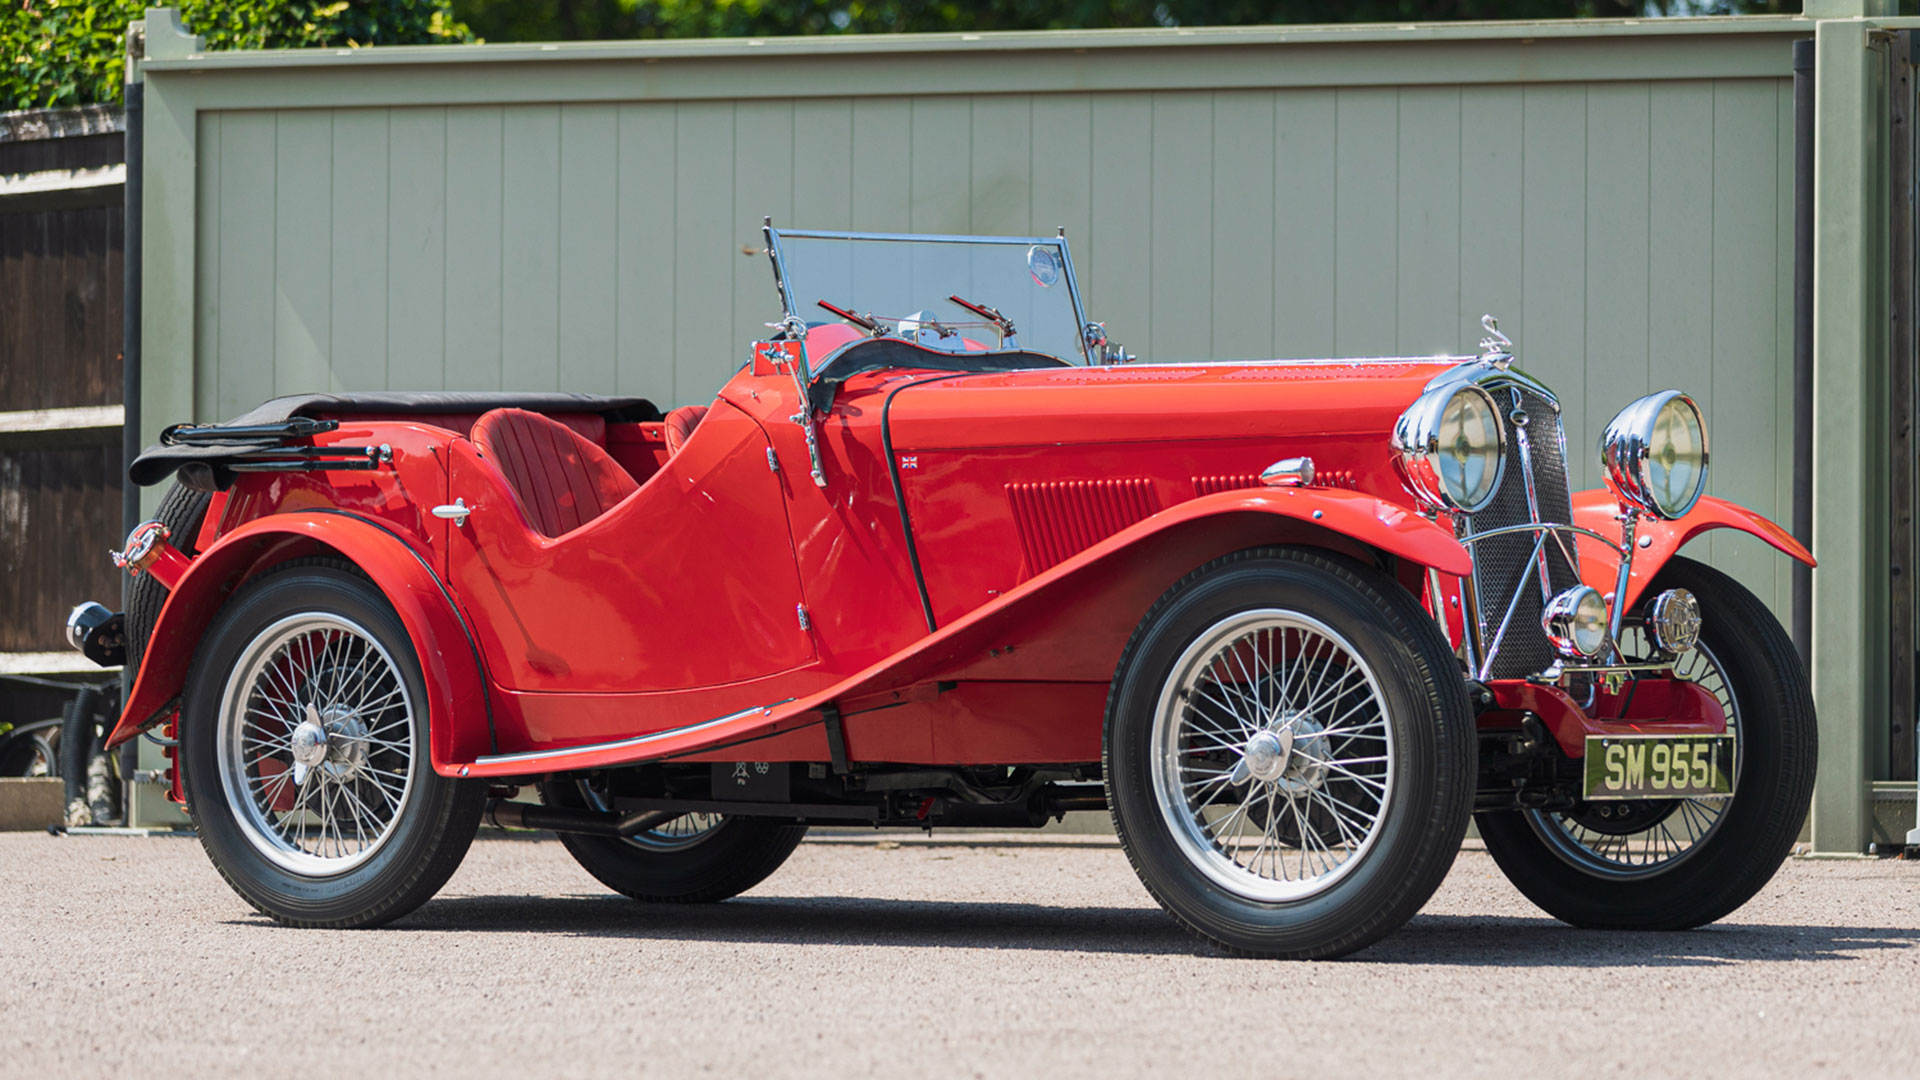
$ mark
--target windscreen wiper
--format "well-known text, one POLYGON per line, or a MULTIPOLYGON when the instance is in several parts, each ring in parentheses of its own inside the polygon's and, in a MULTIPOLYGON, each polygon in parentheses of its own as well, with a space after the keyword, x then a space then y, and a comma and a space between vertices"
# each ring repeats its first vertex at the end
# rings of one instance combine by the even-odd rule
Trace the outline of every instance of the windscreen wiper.
POLYGON ((840 318, 857 326, 876 336, 885 334, 887 330, 870 314, 862 316, 822 299, 816 301, 817 305, 840 318))
POLYGON ((952 302, 994 324, 1000 333, 1002 347, 1015 347, 1014 337, 1015 329, 1014 323, 996 309, 975 303, 956 295, 950 295, 948 299, 952 302))

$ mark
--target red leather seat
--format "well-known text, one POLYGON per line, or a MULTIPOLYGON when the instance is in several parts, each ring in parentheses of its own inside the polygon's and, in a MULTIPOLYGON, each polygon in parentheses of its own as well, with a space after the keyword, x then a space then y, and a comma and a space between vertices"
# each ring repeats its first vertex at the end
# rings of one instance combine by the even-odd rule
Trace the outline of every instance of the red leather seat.
POLYGON ((670 456, 678 452, 708 412, 708 406, 684 406, 670 411, 663 416, 666 452, 670 456))
POLYGON ((538 413, 504 407, 483 414, 474 424, 471 440, 501 469, 530 522, 546 537, 559 537, 595 519, 639 487, 630 474, 599 446, 563 424, 538 413))

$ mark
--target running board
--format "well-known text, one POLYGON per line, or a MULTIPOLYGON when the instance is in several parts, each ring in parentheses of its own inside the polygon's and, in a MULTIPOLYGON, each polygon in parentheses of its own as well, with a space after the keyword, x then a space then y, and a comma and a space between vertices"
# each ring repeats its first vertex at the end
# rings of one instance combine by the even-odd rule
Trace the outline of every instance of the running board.
POLYGON ((767 705, 753 707, 713 719, 611 741, 550 749, 476 757, 472 770, 461 768, 461 775, 497 775, 520 765, 559 762, 565 767, 579 767, 580 759, 624 754, 628 751, 710 731, 721 726, 751 719, 761 721, 771 719, 778 708, 796 700, 790 698, 767 705))

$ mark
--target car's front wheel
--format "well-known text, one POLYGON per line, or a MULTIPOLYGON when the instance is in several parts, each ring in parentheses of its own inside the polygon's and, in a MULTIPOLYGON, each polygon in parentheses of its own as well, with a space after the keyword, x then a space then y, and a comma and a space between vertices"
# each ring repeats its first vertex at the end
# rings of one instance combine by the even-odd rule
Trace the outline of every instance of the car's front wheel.
MULTIPOLYGON (((1807 676, 1785 632, 1760 600, 1733 579, 1708 566, 1680 556, 1664 567, 1648 592, 1684 587, 1699 600, 1702 624, 1698 646, 1674 662, 1675 675, 1696 683, 1719 699, 1735 742, 1735 793, 1729 798, 1580 803, 1568 811, 1517 810, 1479 813, 1476 821, 1490 853, 1514 886, 1547 913, 1576 926, 1615 929, 1686 929, 1714 921, 1743 905, 1771 879, 1791 850, 1810 805, 1817 753, 1817 725, 1807 676)), ((1657 659, 1644 629, 1628 627, 1619 642, 1625 660, 1646 662, 1657 659)))
POLYGON ((1473 719, 1456 663, 1439 629, 1407 591, 1379 572, 1338 556, 1304 549, 1270 549, 1233 554, 1200 569, 1170 589, 1145 617, 1123 654, 1110 694, 1105 745, 1108 794, 1118 837, 1146 887, 1182 925, 1231 953, 1323 959, 1360 949, 1402 925, 1432 895, 1451 865, 1467 824, 1476 768, 1473 719))
POLYGON ((229 885, 259 911, 290 925, 342 928, 375 926, 404 915, 433 895, 456 869, 477 830, 485 794, 483 783, 438 776, 430 765, 426 689, 418 659, 399 619, 377 588, 342 562, 308 559, 274 570, 244 587, 215 619, 189 671, 179 727, 181 781, 204 848, 229 885))

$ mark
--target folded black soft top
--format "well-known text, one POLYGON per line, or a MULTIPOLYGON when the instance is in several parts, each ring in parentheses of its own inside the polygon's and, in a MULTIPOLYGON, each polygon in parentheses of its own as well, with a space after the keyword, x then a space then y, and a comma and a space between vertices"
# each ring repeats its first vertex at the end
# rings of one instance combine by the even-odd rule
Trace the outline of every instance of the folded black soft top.
MULTIPOLYGON (((480 413, 499 408, 520 408, 543 413, 597 413, 611 420, 659 420, 659 411, 648 399, 571 393, 424 391, 293 395, 272 399, 237 417, 212 426, 218 428, 258 427, 284 423, 297 417, 346 414, 401 415, 416 414, 480 413)), ((242 456, 267 452, 284 444, 279 439, 254 442, 224 442, 214 445, 163 442, 148 446, 129 467, 129 479, 141 486, 152 486, 182 472, 181 480, 189 486, 209 490, 230 485, 233 473, 222 465, 242 456)))

